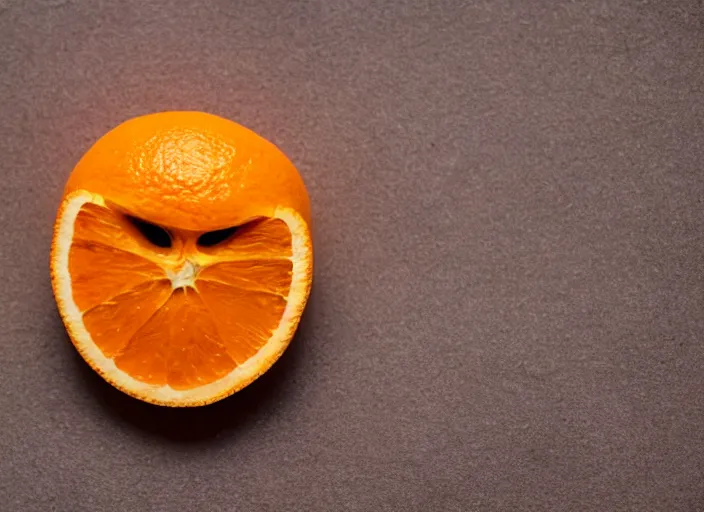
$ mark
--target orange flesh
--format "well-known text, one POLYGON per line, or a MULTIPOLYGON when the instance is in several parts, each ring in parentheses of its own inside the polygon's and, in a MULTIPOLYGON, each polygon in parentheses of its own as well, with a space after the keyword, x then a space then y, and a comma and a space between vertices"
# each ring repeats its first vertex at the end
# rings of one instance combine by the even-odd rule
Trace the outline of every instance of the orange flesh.
POLYGON ((184 390, 210 383, 226 375, 254 355, 269 339, 283 316, 291 283, 292 263, 291 233, 283 220, 265 219, 250 222, 221 244, 207 248, 198 246, 196 241, 202 233, 172 229, 172 247, 166 249, 152 246, 117 209, 87 203, 81 209, 74 225, 74 235, 69 254, 69 268, 73 289, 73 299, 83 316, 83 321, 94 342, 106 357, 113 359, 117 367, 141 382, 184 390), (195 278, 182 286, 180 282, 174 287, 172 279, 185 265, 192 265, 196 272, 195 278))

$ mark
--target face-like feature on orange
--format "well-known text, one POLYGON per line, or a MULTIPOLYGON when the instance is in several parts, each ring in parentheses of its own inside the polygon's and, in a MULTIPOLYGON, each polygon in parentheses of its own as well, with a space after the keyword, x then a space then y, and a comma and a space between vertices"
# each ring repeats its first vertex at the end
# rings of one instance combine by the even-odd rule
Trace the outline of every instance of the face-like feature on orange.
POLYGON ((255 380, 275 362, 292 339, 309 294, 312 280, 312 249, 309 200, 303 182, 291 162, 273 145, 242 126, 219 117, 197 112, 167 112, 131 119, 104 135, 82 158, 70 176, 56 222, 51 257, 52 284, 58 307, 71 339, 83 358, 110 383, 132 396, 152 403, 174 406, 204 405, 228 396, 255 380))

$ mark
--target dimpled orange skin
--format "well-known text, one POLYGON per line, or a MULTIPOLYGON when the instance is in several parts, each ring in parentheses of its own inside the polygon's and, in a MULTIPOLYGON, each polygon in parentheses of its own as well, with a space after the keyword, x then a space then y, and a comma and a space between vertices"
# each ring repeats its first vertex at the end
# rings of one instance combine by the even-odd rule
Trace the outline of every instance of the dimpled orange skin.
POLYGON ((175 111, 152 114, 127 121, 102 136, 77 164, 66 185, 65 196, 80 188, 98 194, 119 206, 128 207, 133 214, 156 224, 194 231, 209 231, 240 224, 259 216, 270 217, 276 207, 287 207, 296 211, 310 225, 310 202, 303 182, 294 166, 276 146, 245 127, 226 119, 208 113, 175 111))

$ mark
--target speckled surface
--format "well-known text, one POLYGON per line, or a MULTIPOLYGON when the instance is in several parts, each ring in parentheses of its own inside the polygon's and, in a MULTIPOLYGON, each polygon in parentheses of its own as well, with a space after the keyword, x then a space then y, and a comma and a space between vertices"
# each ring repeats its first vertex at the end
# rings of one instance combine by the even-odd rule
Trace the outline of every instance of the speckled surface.
POLYGON ((696 511, 704 509, 704 207, 704 6, 695 0, 588 2, 537 1, 368 1, 117 2, 0 0, 0 219, 3 225, 0 339, 0 509, 4 511, 488 511, 696 511), (126 118, 152 111, 184 108, 210 111, 241 122, 278 144, 302 171, 313 200, 317 256, 313 296, 295 343, 270 373, 236 397, 201 410, 165 410, 136 402, 107 386, 87 368, 67 341, 52 300, 47 267, 51 228, 64 181, 80 156, 97 137, 126 118))

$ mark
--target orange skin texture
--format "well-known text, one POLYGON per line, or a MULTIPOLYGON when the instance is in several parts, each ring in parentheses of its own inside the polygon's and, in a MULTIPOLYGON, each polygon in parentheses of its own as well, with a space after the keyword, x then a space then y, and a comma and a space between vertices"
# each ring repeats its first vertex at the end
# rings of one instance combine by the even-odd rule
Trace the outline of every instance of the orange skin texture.
POLYGON ((309 226, 311 216, 309 199, 303 181, 292 163, 276 146, 250 130, 234 122, 215 115, 199 112, 176 111, 151 114, 126 121, 100 138, 77 164, 68 181, 64 192, 65 196, 76 190, 82 189, 99 194, 115 205, 149 222, 186 231, 202 232, 240 225, 256 217, 271 217, 276 207, 286 207, 296 210, 309 226))

